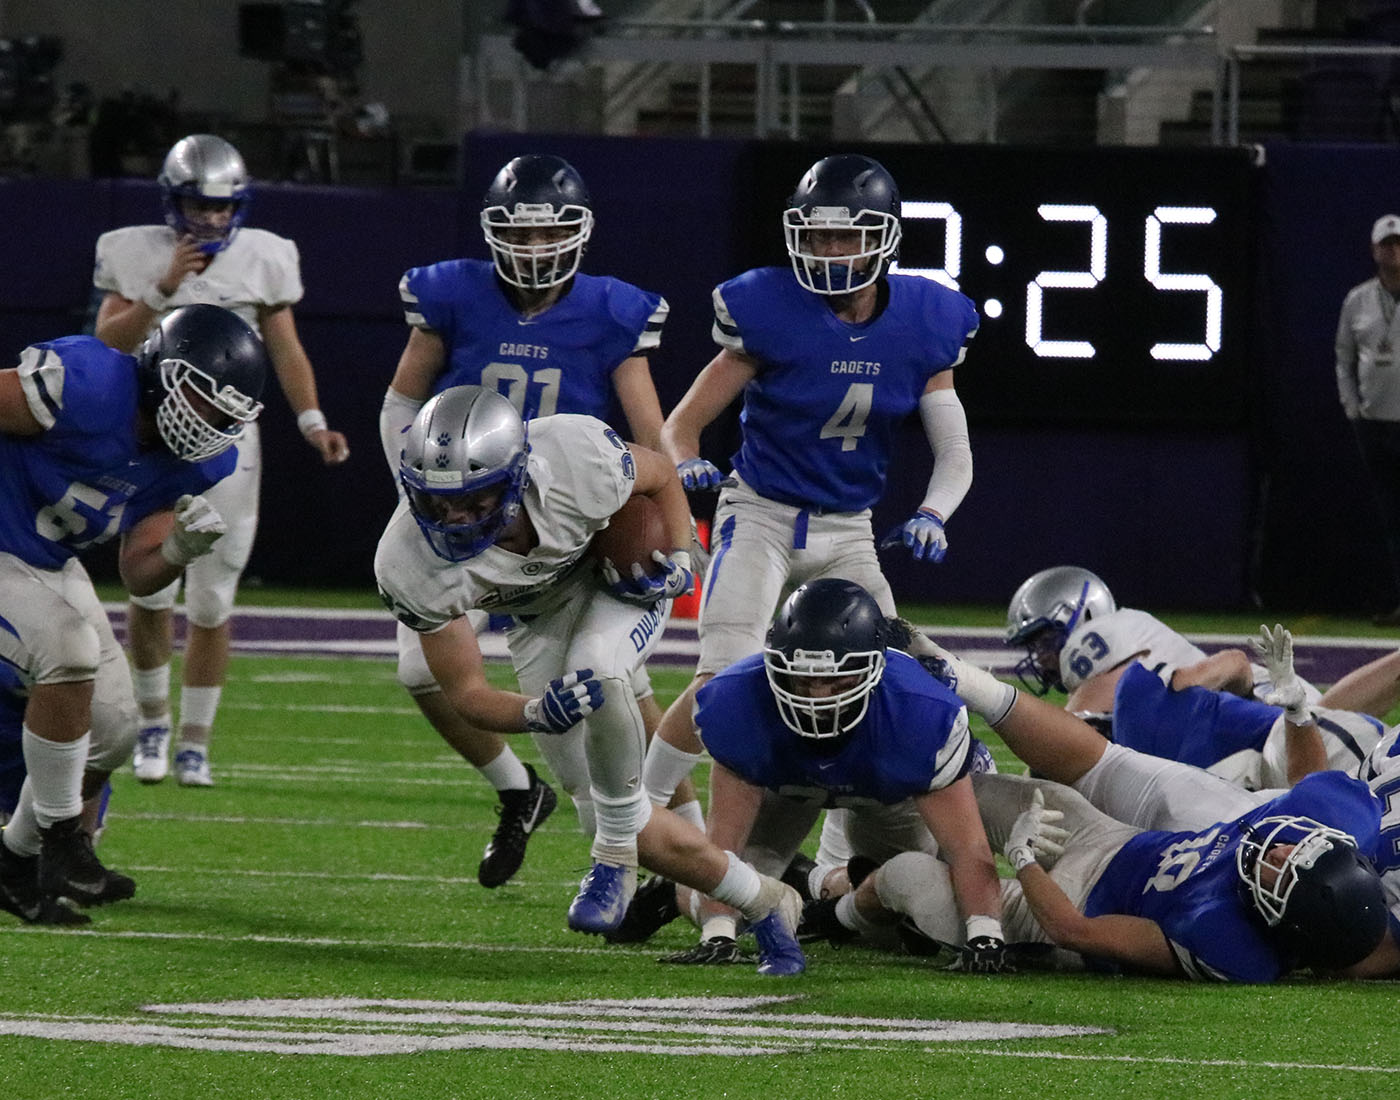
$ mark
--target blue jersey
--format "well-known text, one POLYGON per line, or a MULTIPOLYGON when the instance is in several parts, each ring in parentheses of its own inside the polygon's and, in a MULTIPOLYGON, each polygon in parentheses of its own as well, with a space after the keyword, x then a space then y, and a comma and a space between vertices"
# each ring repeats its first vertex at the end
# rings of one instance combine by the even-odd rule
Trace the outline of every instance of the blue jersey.
POLYGON ((447 350, 447 366, 435 383, 435 393, 456 385, 484 385, 506 396, 526 420, 558 413, 574 413, 609 419, 613 372, 624 360, 657 347, 668 307, 663 298, 613 278, 576 274, 566 294, 541 314, 524 319, 502 291, 491 262, 461 259, 408 270, 399 285, 408 324, 433 331, 442 338, 447 350))
POLYGON ((43 431, 33 438, 0 434, 0 549, 38 568, 55 569, 84 548, 126 531, 144 516, 170 507, 181 495, 200 493, 233 470, 237 459, 233 448, 200 464, 184 463, 163 446, 142 451, 137 439, 137 379, 134 359, 88 336, 71 336, 36 345, 22 353, 19 369, 22 390, 43 431))
POLYGON ((782 721, 766 676, 762 653, 743 659, 712 678, 697 693, 696 726, 711 757, 749 783, 789 797, 836 807, 894 803, 945 787, 966 772, 971 755, 967 715, 960 700, 908 655, 891 649, 882 678, 871 695, 867 712, 853 730, 838 739, 816 741, 796 734, 782 721))
POLYGON ((858 512, 872 506, 882 495, 897 428, 914 411, 931 377, 960 363, 978 323, 975 307, 967 297, 921 276, 888 275, 889 302, 877 317, 857 326, 839 320, 822 297, 802 289, 789 268, 759 268, 724 283, 715 290, 715 341, 758 361, 758 372, 743 392, 742 443, 731 464, 749 486, 765 497, 794 506, 838 512, 858 512))
MULTIPOLYGON (((22 725, 28 697, 28 685, 26 679, 15 666, 0 660, 0 813, 13 814, 26 772, 22 747, 22 725)), ((6 629, 0 621, 0 630, 6 629)))
POLYGON ((1267 738, 1282 711, 1280 707, 1201 687, 1169 689, 1154 672, 1135 660, 1125 669, 1114 690, 1113 741, 1142 753, 1207 768, 1241 751, 1262 752, 1267 738))
POLYGON ((1336 770, 1311 774, 1292 789, 1236 819, 1199 832, 1144 831, 1128 841, 1112 859, 1088 895, 1085 915, 1125 914, 1153 919, 1161 928, 1183 972, 1193 979, 1262 982, 1279 978, 1287 969, 1252 904, 1247 900, 1236 867, 1236 854, 1245 826, 1271 815, 1306 816, 1354 836, 1362 854, 1376 849, 1380 818, 1379 806, 1366 785, 1336 770))

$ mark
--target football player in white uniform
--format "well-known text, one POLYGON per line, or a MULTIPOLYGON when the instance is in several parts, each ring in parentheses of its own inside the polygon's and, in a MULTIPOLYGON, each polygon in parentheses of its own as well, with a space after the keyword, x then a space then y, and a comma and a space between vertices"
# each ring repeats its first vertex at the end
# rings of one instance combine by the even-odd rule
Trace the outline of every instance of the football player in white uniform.
MULTIPOLYGON (((104 233, 97 242, 94 285, 103 292, 94 335, 119 351, 133 351, 160 320, 177 307, 195 303, 217 304, 235 312, 261 336, 275 373, 304 437, 328 466, 342 463, 350 454, 344 435, 330 429, 319 407, 314 372, 298 337, 291 306, 303 295, 296 244, 267 231, 241 227, 250 201, 249 178, 241 156, 231 144, 211 134, 184 137, 170 149, 159 176, 167 224, 128 227, 104 233)), ((184 786, 211 786, 208 747, 229 658, 231 613, 238 583, 256 534, 261 459, 257 425, 252 423, 239 443, 236 471, 209 491, 208 497, 229 527, 213 552, 193 563, 184 575, 188 636, 181 697, 181 725, 175 760, 177 781, 184 786)), ((158 592, 130 599, 128 624, 141 726, 133 761, 136 778, 152 784, 165 778, 172 722, 169 692, 173 610, 180 578, 158 592)))
POLYGON ((605 935, 619 926, 634 889, 639 858, 658 873, 714 894, 703 882, 734 898, 752 921, 772 973, 796 973, 803 967, 791 931, 796 893, 710 845, 696 828, 663 809, 653 810, 640 781, 646 735, 631 685, 634 672, 656 645, 669 616, 671 598, 691 589, 689 511, 679 479, 666 457, 626 443, 602 421, 579 414, 558 414, 526 423, 506 398, 481 386, 449 387, 423 405, 404 437, 399 473, 406 493, 381 538, 374 566, 382 597, 401 622, 418 632, 429 668, 451 705, 479 728, 501 732, 529 730, 567 792, 589 784, 596 820, 591 867, 568 911, 571 929, 605 935), (661 568, 653 577, 635 565, 629 578, 612 569, 602 584, 586 552, 593 536, 631 496, 648 496, 661 508, 675 549, 653 555, 661 568), (506 636, 522 695, 490 686, 468 612, 478 609, 509 613, 514 621, 506 636))

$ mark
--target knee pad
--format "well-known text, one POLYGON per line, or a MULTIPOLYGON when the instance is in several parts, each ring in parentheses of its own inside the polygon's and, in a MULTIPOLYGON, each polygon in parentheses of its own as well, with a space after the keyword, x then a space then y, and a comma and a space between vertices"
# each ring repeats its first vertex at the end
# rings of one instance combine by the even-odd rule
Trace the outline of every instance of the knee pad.
POLYGON ((194 567, 205 563, 196 561, 187 572, 185 591, 185 604, 187 619, 192 625, 207 629, 214 629, 226 623, 232 614, 241 569, 232 569, 217 561, 209 560, 206 568, 198 569, 194 567))
POLYGON ((175 605, 182 580, 178 578, 166 586, 147 596, 129 596, 129 602, 144 610, 155 612, 172 610, 175 605))
POLYGON ((396 673, 398 682, 414 697, 428 694, 441 690, 428 667, 420 644, 416 635, 399 623, 398 658, 396 673), (405 640, 402 633, 406 633, 410 636, 405 640))
POLYGON ((35 684, 78 682, 95 679, 101 659, 101 642, 96 629, 84 620, 75 616, 70 622, 57 624, 39 640, 39 645, 30 645, 32 666, 29 671, 35 684))

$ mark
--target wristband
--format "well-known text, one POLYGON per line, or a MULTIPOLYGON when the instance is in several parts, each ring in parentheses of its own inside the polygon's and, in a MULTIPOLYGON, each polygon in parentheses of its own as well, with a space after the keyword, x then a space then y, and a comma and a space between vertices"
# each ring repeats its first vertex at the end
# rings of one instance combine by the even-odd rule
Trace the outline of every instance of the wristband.
POLYGON ((328 422, 323 412, 317 408, 310 408, 297 415, 297 426, 303 436, 308 437, 315 432, 328 430, 328 422))
POLYGON ((1013 869, 1017 874, 1028 866, 1037 862, 1033 851, 1028 845, 1018 845, 1006 851, 1006 857, 1013 869))

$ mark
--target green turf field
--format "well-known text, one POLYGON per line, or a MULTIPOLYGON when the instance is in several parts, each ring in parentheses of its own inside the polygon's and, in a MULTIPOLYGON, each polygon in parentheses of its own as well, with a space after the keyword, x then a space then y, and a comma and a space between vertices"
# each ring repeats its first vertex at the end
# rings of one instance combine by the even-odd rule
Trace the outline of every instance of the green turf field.
MULTIPOLYGON (((496 892, 477 886, 474 868, 494 822, 494 795, 417 718, 386 661, 236 657, 215 741, 216 788, 145 787, 118 775, 102 857, 138 880, 136 899, 98 911, 86 931, 37 930, 0 917, 5 999, 0 1015, 0 1079, 22 1100, 57 1098, 318 1097, 609 1097, 1074 1097, 1379 1097, 1400 1095, 1400 1053, 1388 1038, 1396 985, 1354 986, 1293 981, 1269 988, 1209 987, 1162 981, 1036 974, 980 978, 944 973, 925 960, 815 945, 802 978, 761 979, 749 967, 683 968, 657 965, 656 956, 691 943, 694 932, 678 921, 645 946, 613 947, 567 932, 563 916, 589 855, 565 805, 536 837, 520 876, 496 892)), ((683 672, 656 670, 663 699, 683 687, 683 672)), ((539 762, 528 738, 515 739, 521 755, 539 762)))

